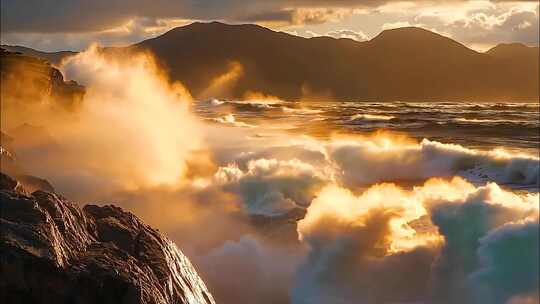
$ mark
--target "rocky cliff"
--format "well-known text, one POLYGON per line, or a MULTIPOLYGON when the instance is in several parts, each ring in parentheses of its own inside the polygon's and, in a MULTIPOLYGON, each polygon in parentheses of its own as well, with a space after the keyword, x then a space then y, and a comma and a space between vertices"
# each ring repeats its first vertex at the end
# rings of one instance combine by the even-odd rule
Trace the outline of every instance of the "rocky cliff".
POLYGON ((0 245, 0 303, 97 303, 208 304, 215 303, 212 296, 186 256, 168 239, 132 214, 117 207, 88 205, 81 209, 77 205, 54 193, 39 190, 31 193, 18 182, 0 172, 0 222, 1 226, 0 245))
POLYGON ((10 52, 0 47, 0 77, 2 85, 2 103, 9 102, 21 102, 28 103, 37 102, 48 96, 52 97, 54 101, 64 106, 69 107, 73 106, 80 102, 85 92, 85 88, 74 81, 65 81, 61 72, 44 59, 23 55, 17 52, 10 52))

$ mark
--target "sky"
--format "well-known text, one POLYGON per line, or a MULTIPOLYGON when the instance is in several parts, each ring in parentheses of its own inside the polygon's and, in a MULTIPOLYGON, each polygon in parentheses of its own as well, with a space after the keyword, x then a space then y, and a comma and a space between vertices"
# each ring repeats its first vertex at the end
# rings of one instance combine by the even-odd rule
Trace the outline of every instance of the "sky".
POLYGON ((539 1, 461 0, 431 1, 343 0, 147 0, 1 0, 1 44, 22 45, 46 51, 69 50, 83 50, 94 42, 104 46, 124 46, 159 35, 175 27, 185 25, 195 21, 220 21, 230 23, 255 23, 277 30, 304 37, 329 36, 340 38, 349 38, 362 41, 371 39, 385 29, 408 26, 419 26, 452 38, 476 50, 484 51, 500 43, 519 42, 529 45, 539 45, 539 1))

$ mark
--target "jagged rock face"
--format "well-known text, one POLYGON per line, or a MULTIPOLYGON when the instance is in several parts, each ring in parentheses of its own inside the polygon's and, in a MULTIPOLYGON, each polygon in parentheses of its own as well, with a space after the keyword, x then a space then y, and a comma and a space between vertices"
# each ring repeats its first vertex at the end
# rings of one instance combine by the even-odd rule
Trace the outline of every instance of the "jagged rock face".
POLYGON ((85 93, 85 88, 74 81, 65 81, 61 72, 57 69, 51 66, 50 63, 40 58, 21 55, 20 53, 9 52, 0 48, 0 77, 2 84, 2 102, 11 101, 19 102, 23 101, 29 103, 36 102, 48 96, 53 97, 55 102, 67 108, 72 108, 77 106, 81 101, 85 93))
POLYGON ((146 225, 134 215, 117 207, 88 205, 82 209, 57 194, 41 191, 28 194, 18 182, 0 172, 0 221, 2 232, 0 236, 0 303, 141 303, 209 304, 215 303, 212 296, 186 256, 169 240, 154 229, 146 225))

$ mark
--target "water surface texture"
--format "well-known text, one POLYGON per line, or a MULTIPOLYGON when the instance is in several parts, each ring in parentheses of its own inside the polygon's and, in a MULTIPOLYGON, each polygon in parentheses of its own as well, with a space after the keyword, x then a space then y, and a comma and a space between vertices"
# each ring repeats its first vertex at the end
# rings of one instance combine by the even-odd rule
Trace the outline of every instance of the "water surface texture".
POLYGON ((380 130, 385 130, 404 133, 419 140, 426 138, 446 143, 455 143, 470 148, 485 150, 499 147, 537 155, 540 141, 540 128, 539 103, 476 103, 464 102, 460 103, 446 102, 435 103, 391 102, 372 103, 368 102, 310 102, 298 103, 275 101, 221 101, 214 99, 196 104, 196 111, 206 119, 242 127, 253 127, 271 124, 278 128, 297 133, 307 133, 312 136, 325 138, 335 133, 356 134, 368 133, 380 130))

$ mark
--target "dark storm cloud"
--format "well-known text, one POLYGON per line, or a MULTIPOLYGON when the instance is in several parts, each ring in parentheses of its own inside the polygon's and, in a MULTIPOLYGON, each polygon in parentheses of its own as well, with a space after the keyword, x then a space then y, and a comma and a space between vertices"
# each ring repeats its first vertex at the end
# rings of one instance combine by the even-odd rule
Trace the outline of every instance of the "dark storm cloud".
POLYGON ((31 0, 26 1, 8 0, 1 2, 2 32, 80 32, 105 30, 122 24, 134 17, 171 17, 185 14, 185 2, 181 1, 167 0, 146 1, 138 0, 131 1, 121 0, 97 0, 93 1, 89 0, 31 0))
POLYGON ((254 13, 246 16, 241 19, 247 22, 266 22, 277 21, 290 22, 292 19, 294 11, 290 9, 284 9, 282 10, 275 10, 259 12, 254 13))
POLYGON ((150 1, 136 0, 132 1, 124 0, 114 0, 110 1, 102 0, 78 0, 74 1, 66 0, 33 0, 25 1, 7 0, 1 2, 2 22, 2 32, 76 32, 99 31, 119 26, 131 19, 138 17, 156 18, 179 18, 208 20, 213 19, 250 22, 267 21, 279 21, 292 22, 296 13, 295 7, 301 6, 330 7, 345 7, 371 5, 382 1, 361 1, 357 0, 329 1, 285 1, 279 0, 259 1, 224 0, 226 1, 206 0, 199 1, 191 0, 162 0, 150 1))
POLYGON ((200 19, 205 20, 216 19, 234 22, 252 22, 273 21, 311 23, 322 22, 326 20, 320 13, 311 18, 296 18, 298 8, 312 7, 321 8, 339 8, 372 7, 392 1, 390 0, 272 0, 267 1, 259 0, 252 1, 234 0, 157 0, 153 1, 135 0, 9 0, 2 0, 1 5, 2 32, 36 32, 40 33, 63 32, 77 32, 98 31, 112 28, 120 25, 135 17, 143 17, 159 19, 170 18, 200 19))

